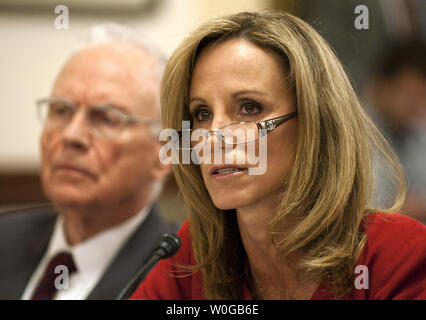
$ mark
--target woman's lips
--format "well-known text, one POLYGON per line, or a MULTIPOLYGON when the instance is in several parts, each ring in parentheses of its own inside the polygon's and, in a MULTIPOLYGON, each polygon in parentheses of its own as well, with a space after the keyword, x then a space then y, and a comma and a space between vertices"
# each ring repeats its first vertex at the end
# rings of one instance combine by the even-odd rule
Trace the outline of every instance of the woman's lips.
POLYGON ((244 174, 247 170, 247 168, 230 165, 228 166, 213 167, 210 171, 210 174, 212 178, 218 179, 222 179, 227 178, 238 176, 244 174))

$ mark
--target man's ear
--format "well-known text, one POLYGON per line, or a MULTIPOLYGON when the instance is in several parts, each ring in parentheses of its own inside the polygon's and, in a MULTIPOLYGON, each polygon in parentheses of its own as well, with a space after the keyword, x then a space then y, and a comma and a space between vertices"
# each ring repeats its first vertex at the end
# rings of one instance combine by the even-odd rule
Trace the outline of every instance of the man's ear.
POLYGON ((153 169, 153 173, 154 177, 156 180, 160 180, 165 178, 169 175, 172 170, 172 164, 164 164, 162 163, 158 160, 155 165, 153 169))
POLYGON ((166 164, 163 163, 160 159, 160 153, 159 155, 160 149, 164 143, 158 142, 157 147, 158 145, 157 152, 157 156, 155 160, 154 161, 152 172, 154 179, 159 180, 166 178, 170 173, 172 170, 172 163, 166 164))

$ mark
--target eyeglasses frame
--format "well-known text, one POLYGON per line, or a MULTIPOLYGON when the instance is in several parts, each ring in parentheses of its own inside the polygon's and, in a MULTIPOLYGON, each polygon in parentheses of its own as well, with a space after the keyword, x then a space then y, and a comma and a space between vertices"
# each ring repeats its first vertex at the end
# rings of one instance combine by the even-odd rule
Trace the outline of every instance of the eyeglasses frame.
MULTIPOLYGON (((120 131, 127 123, 135 123, 156 124, 161 126, 161 121, 156 119, 142 117, 140 116, 127 114, 118 108, 110 104, 102 104, 104 105, 92 106, 88 106, 92 110, 100 110, 111 109, 115 111, 120 118, 120 131)), ((44 127, 47 122, 42 120, 41 112, 42 104, 51 101, 57 101, 64 102, 71 106, 77 111, 80 105, 62 97, 42 97, 35 101, 37 109, 37 117, 44 127)), ((90 125, 89 124, 89 128, 96 134, 103 137, 99 132, 90 125)))
MULTIPOLYGON (((206 130, 206 135, 215 134, 224 144, 235 145, 244 144, 254 142, 266 135, 275 129, 282 124, 286 122, 297 115, 297 111, 281 116, 261 121, 247 121, 232 123, 223 126, 217 129, 210 130, 206 130), (255 123, 258 129, 259 137, 254 140, 246 142, 240 142, 232 143, 225 141, 224 137, 222 133, 223 129, 229 126, 240 124, 244 124, 245 123, 255 123)), ((189 148, 185 148, 179 147, 178 150, 191 150, 196 149, 191 147, 189 148)), ((191 130, 193 129, 189 129, 187 130, 180 130, 181 132, 191 130)))

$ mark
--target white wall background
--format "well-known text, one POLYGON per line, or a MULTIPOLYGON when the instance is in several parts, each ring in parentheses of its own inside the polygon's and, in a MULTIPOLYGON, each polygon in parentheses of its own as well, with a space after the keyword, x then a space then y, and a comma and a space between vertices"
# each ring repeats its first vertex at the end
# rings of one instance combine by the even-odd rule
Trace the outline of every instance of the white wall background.
MULTIPOLYGON (((112 20, 101 17, 73 14, 71 6, 69 14, 69 30, 57 30, 54 26, 56 15, 52 6, 51 12, 33 14, 25 13, 5 13, 0 11, 0 171, 6 172, 21 171, 37 171, 39 159, 39 136, 41 128, 37 121, 34 102, 36 98, 48 95, 56 75, 74 48, 84 39, 86 30, 93 24, 112 20)), ((149 36, 166 54, 170 54, 186 33, 210 16, 231 13, 246 10, 266 9, 270 1, 260 0, 162 0, 161 4, 152 16, 137 18, 129 18, 121 17, 114 20, 131 26, 149 36)))

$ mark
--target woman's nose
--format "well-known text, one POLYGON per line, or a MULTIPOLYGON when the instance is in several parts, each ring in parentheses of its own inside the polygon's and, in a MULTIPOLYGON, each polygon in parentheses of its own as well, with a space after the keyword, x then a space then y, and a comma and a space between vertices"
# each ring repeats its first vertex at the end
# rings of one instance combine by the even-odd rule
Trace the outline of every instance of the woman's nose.
POLYGON ((212 121, 211 122, 211 128, 208 129, 211 130, 218 130, 227 125, 231 123, 232 123, 232 121, 228 115, 224 114, 218 114, 216 113, 213 117, 212 121))

